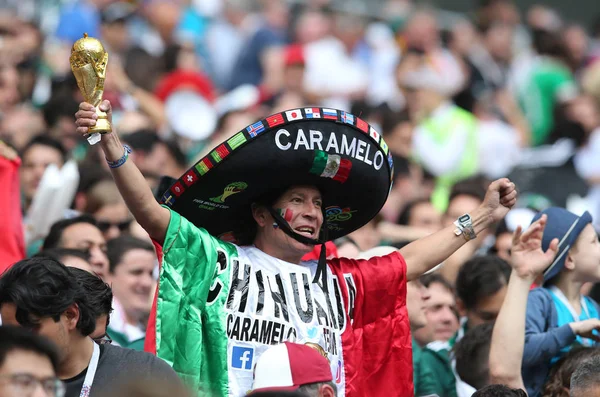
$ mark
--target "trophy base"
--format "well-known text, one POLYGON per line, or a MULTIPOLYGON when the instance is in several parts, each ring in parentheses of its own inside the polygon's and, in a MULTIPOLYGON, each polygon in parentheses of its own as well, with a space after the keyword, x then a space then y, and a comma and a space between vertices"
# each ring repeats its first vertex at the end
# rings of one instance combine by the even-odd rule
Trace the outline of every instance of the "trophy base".
POLYGON ((110 133, 113 130, 109 121, 105 119, 98 119, 95 126, 89 128, 89 134, 97 133, 104 134, 110 133))
POLYGON ((107 117, 107 114, 97 109, 96 114, 97 112, 98 118, 96 121, 96 125, 89 128, 89 134, 97 133, 104 134, 112 132, 112 127, 107 117))

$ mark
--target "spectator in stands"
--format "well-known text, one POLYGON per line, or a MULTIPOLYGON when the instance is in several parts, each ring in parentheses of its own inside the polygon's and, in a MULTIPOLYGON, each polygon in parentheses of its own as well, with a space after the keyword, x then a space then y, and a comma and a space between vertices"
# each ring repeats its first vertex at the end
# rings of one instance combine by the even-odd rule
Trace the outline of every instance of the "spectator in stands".
POLYGON ((94 394, 109 390, 120 383, 133 377, 140 377, 177 382, 177 375, 165 362, 149 354, 112 346, 108 344, 97 345, 89 336, 96 328, 95 310, 90 307, 90 302, 86 293, 75 278, 65 266, 49 258, 33 258, 18 262, 0 277, 0 312, 4 324, 17 325, 32 329, 56 343, 60 351, 59 356, 58 376, 66 383, 67 397, 79 395, 83 387, 91 387, 94 394), (92 383, 84 377, 92 360, 98 365, 92 383))
POLYGON ((187 162, 185 156, 176 144, 171 142, 166 142, 159 137, 154 130, 142 130, 134 132, 123 137, 123 140, 132 148, 133 152, 131 155, 132 159, 142 172, 157 175, 166 175, 176 179, 187 170, 187 162))
MULTIPOLYGON (((496 256, 484 256, 471 258, 461 267, 456 281, 457 303, 461 317, 461 326, 456 335, 450 340, 450 345, 454 347, 471 328, 488 323, 493 323, 500 309, 503 302, 510 273, 510 265, 496 256)), ((476 390, 471 383, 463 381, 457 372, 457 391, 459 396, 469 396, 476 390)), ((456 369, 456 360, 453 359, 453 365, 456 369)))
POLYGON ((90 253, 82 250, 65 248, 53 248, 47 250, 41 251, 33 257, 49 257, 69 267, 77 268, 88 272, 93 273, 93 269, 90 263, 90 253))
POLYGON ((24 212, 26 212, 32 201, 46 169, 48 165, 53 164, 60 168, 67 161, 67 153, 61 143, 53 139, 46 136, 35 136, 24 148, 21 153, 22 164, 20 169, 21 189, 24 201, 24 212))
POLYGON ((455 334, 459 327, 457 314, 456 301, 453 287, 442 277, 438 274, 434 273, 422 277, 421 281, 428 291, 429 297, 426 306, 427 326, 421 331, 417 332, 415 336, 418 338, 421 333, 431 333, 434 341, 448 342, 455 334))
POLYGON ((57 222, 53 225, 44 241, 43 248, 45 250, 53 248, 66 248, 82 250, 88 252, 90 256, 89 261, 93 271, 100 277, 104 279, 107 275, 109 270, 109 263, 106 254, 106 242, 94 219, 86 214, 75 218, 65 219, 57 222))
POLYGON ((596 395, 600 394, 600 376, 598 373, 598 369, 600 366, 600 356, 597 355, 586 362, 581 364, 574 372, 571 378, 570 393, 570 397, 580 397, 596 395))
POLYGON ((83 291, 87 296, 89 302, 89 306, 96 320, 96 325, 95 329, 89 336, 100 344, 113 342, 107 332, 110 321, 110 315, 112 311, 113 294, 109 285, 93 273, 76 268, 70 268, 69 271, 83 291))
POLYGON ((456 362, 456 372, 461 381, 472 387, 469 395, 475 391, 489 385, 489 353, 493 328, 493 322, 478 325, 469 330, 459 342, 454 347, 453 351, 456 362))
POLYGON ((115 310, 109 330, 112 339, 122 346, 142 350, 145 334, 146 324, 151 307, 151 298, 154 291, 154 272, 157 265, 156 255, 153 246, 148 242, 129 236, 122 236, 108 242, 108 255, 110 263, 110 271, 107 278, 112 286, 115 299, 113 304, 115 310))
MULTIPOLYGON (((350 258, 355 258, 359 256, 361 252, 367 251, 380 245, 382 237, 378 230, 378 227, 382 220, 381 216, 377 216, 363 227, 335 241, 338 248, 338 256, 350 258)), ((338 214, 343 216, 343 213, 338 214)))
POLYGON ((331 369, 328 360, 323 356, 326 354, 320 346, 316 347, 311 345, 286 342, 267 349, 260 357, 255 366, 253 388, 251 395, 255 392, 270 391, 286 391, 295 390, 305 393, 307 397, 337 397, 337 387, 333 381, 331 369))
MULTIPOLYGON (((413 376, 414 391, 416 397, 431 395, 435 392, 435 383, 434 379, 435 375, 422 359, 422 354, 423 346, 432 341, 433 335, 426 336, 421 335, 421 344, 413 336, 412 340, 413 376)), ((426 287, 418 279, 407 283, 407 309, 410 322, 411 331, 414 335, 415 331, 419 330, 427 325, 426 304, 429 297, 429 293, 426 287)))
POLYGON ((517 87, 517 94, 519 103, 529 123, 532 133, 532 146, 539 146, 547 142, 554 124, 554 113, 556 105, 563 105, 574 99, 578 92, 577 84, 569 67, 570 63, 569 55, 563 39, 558 31, 553 31, 538 29, 533 31, 533 45, 538 55, 527 73, 523 77, 517 87))
POLYGON ((494 322, 503 303, 511 270, 510 265, 505 261, 495 256, 489 255, 480 257, 475 257, 466 262, 461 268, 458 274, 456 283, 457 307, 462 317, 461 326, 453 341, 458 342, 471 327, 486 323, 494 322))
POLYGON ((50 98, 48 102, 44 105, 43 112, 44 119, 48 128, 48 135, 57 140, 69 151, 75 151, 76 147, 81 141, 81 137, 76 134, 76 127, 73 122, 73 115, 78 109, 78 103, 72 96, 62 92, 58 92, 50 98))
POLYGON ((569 397, 569 391, 571 387, 572 376, 576 370, 592 360, 596 361, 600 355, 600 350, 596 347, 593 348, 581 347, 574 348, 562 358, 556 362, 550 371, 542 392, 542 396, 557 397, 569 397))
POLYGON ((416 339, 421 341, 421 345, 424 345, 421 358, 422 366, 430 369, 434 375, 434 390, 436 395, 453 397, 457 396, 456 391, 456 381, 452 368, 449 353, 451 349, 449 341, 458 329, 458 321, 453 288, 445 279, 438 274, 434 273, 421 277, 421 281, 428 291, 429 297, 426 303, 426 309, 427 325, 413 333, 416 339), (428 343, 423 343, 424 339, 432 335, 432 341, 428 343))
POLYGON ((46 339, 22 328, 7 326, 0 326, 0 395, 8 397, 27 396, 62 397, 65 387, 56 374, 59 366, 59 355, 55 346, 46 339))
POLYGON ((289 21, 289 10, 287 4, 280 0, 270 0, 262 3, 258 21, 259 25, 249 36, 243 46, 233 69, 229 86, 230 90, 245 84, 259 86, 263 83, 269 92, 275 92, 279 88, 280 80, 279 62, 282 50, 287 39, 286 35, 289 21))
POLYGON ((591 224, 592 218, 588 212, 578 216, 562 208, 552 207, 537 214, 534 221, 546 214, 548 219, 541 246, 546 249, 552 241, 560 241, 557 254, 552 262, 544 271, 544 286, 531 291, 528 298, 525 343, 523 355, 523 380, 530 396, 539 396, 551 365, 575 345, 594 346, 598 337, 594 333, 600 326, 600 309, 597 303, 590 298, 581 295, 582 285, 586 282, 596 282, 600 280, 600 244, 598 237, 591 224))
POLYGON ((104 237, 107 241, 118 237, 122 234, 129 234, 133 222, 133 218, 124 201, 120 195, 114 181, 106 179, 98 182, 89 190, 86 208, 84 212, 93 216, 96 220, 98 228, 102 231, 104 237))
POLYGON ((422 229, 434 233, 442 228, 442 218, 440 213, 439 213, 428 199, 418 199, 407 204, 399 217, 397 223, 400 225, 404 225, 422 229))

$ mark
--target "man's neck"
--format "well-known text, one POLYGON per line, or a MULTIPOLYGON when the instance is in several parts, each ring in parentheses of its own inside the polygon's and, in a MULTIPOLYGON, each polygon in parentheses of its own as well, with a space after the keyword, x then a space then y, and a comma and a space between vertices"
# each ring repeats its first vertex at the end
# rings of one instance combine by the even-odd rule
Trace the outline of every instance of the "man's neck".
POLYGON ((580 301, 581 297, 581 288, 583 283, 572 280, 572 274, 566 274, 558 277, 561 277, 555 284, 557 288, 561 290, 567 300, 574 309, 577 314, 580 314, 582 309, 580 301))
POLYGON ((255 246, 266 254, 286 262, 294 264, 300 264, 303 255, 295 253, 286 252, 283 250, 266 243, 261 237, 257 237, 254 242, 255 246))
POLYGON ((71 342, 69 348, 69 353, 62 361, 58 371, 58 375, 61 380, 69 379, 75 377, 88 367, 90 361, 92 356, 94 343, 90 337, 83 337, 79 339, 71 342))

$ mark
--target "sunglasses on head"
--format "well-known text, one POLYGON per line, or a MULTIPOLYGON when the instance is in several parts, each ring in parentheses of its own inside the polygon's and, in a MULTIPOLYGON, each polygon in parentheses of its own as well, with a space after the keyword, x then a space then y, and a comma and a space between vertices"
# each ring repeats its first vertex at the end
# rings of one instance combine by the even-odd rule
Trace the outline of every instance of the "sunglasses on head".
POLYGON ((132 222, 132 219, 121 222, 117 222, 101 221, 97 221, 97 225, 99 229, 103 232, 107 231, 108 230, 112 227, 116 227, 122 232, 127 230, 130 226, 132 222))

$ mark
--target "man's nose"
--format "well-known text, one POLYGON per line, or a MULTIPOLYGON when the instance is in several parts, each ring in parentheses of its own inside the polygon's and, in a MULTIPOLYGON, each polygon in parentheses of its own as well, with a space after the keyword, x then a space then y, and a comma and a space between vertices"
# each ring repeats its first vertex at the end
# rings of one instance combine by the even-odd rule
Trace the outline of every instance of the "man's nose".
POLYGON ((450 307, 449 306, 445 306, 443 310, 444 315, 443 317, 445 322, 451 322, 453 321, 455 317, 454 313, 450 307))
POLYGON ((318 206, 312 203, 309 204, 308 203, 304 209, 304 216, 307 216, 312 218, 316 218, 321 210, 322 209, 318 206))

